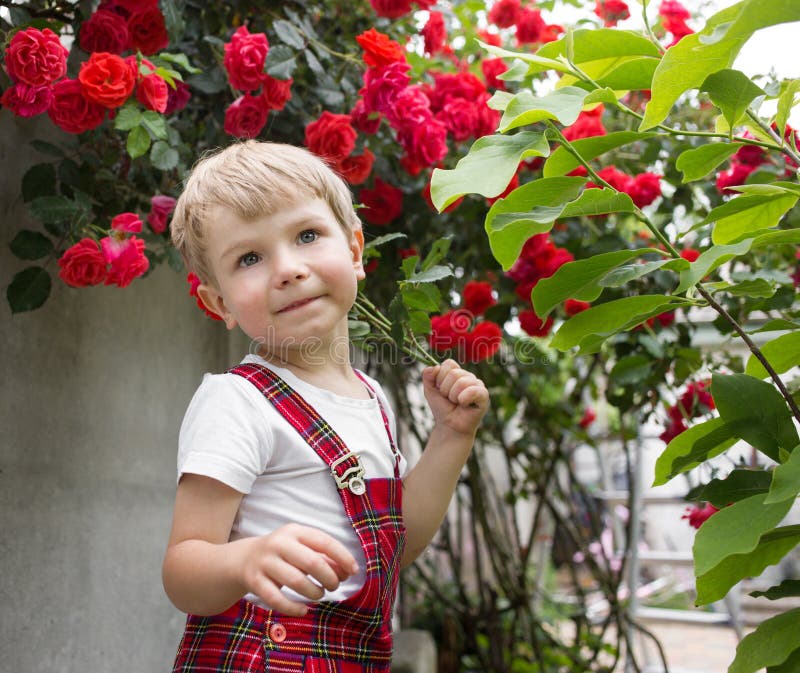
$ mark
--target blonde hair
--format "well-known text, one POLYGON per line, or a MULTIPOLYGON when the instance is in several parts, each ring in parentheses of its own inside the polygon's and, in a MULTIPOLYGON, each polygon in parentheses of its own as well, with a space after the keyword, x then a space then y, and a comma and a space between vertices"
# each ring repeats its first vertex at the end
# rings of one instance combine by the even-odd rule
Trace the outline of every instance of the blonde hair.
POLYGON ((325 201, 346 233, 351 234, 362 226, 355 212, 349 187, 321 158, 302 148, 286 144, 248 140, 205 155, 194 166, 177 201, 170 225, 173 245, 178 249, 188 269, 198 275, 202 282, 215 282, 207 260, 206 229, 212 223, 213 211, 216 207, 226 208, 245 220, 272 214, 305 198, 320 198, 325 201))

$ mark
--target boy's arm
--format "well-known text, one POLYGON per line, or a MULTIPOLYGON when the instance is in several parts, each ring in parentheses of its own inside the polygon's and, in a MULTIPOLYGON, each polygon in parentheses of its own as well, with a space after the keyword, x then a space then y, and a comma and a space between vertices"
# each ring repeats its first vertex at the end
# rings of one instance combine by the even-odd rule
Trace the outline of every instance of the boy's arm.
POLYGON ((248 593, 255 593, 270 607, 286 614, 301 616, 308 610, 304 604, 287 598, 279 591, 284 585, 312 600, 320 600, 324 590, 309 579, 309 574, 328 590, 335 590, 339 582, 357 571, 355 559, 341 544, 320 530, 298 525, 287 525, 268 535, 229 542, 229 534, 242 497, 241 493, 212 478, 186 473, 179 482, 174 511, 173 524, 162 570, 163 583, 166 593, 177 608, 190 614, 211 615, 224 611, 248 593))
POLYGON ((425 396, 433 414, 435 423, 426 447, 417 463, 404 479, 403 516, 407 532, 407 539, 402 561, 403 566, 409 565, 425 549, 444 519, 462 469, 471 451, 478 426, 488 408, 489 398, 484 384, 471 373, 461 369, 455 361, 447 360, 443 364, 423 370, 423 384, 425 396))

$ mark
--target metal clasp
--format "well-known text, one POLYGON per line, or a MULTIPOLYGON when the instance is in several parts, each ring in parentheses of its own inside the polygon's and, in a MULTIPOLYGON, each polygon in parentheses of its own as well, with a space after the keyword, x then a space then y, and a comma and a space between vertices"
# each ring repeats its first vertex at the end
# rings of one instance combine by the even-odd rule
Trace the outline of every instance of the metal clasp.
POLYGON ((337 459, 330 465, 330 469, 338 488, 341 489, 348 488, 355 495, 362 495, 366 490, 364 479, 365 470, 361 463, 358 455, 350 452, 337 459), (348 460, 354 456, 358 464, 345 470, 342 475, 338 475, 335 468, 340 464, 348 460))

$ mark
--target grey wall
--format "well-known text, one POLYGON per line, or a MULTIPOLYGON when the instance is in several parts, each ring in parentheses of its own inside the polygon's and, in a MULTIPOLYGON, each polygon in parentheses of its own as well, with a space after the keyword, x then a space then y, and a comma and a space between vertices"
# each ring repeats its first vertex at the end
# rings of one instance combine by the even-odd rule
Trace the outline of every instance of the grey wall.
POLYGON ((28 217, 19 195, 20 177, 28 166, 48 158, 31 151, 27 141, 50 133, 49 120, 19 120, 5 110, 0 111, 0 301, 0 495, 0 670, 16 673, 104 673, 108 671, 147 673, 170 670, 184 618, 163 595, 159 568, 169 528, 175 484, 176 440, 181 417, 204 371, 223 369, 229 361, 227 331, 203 316, 188 296, 184 277, 164 267, 124 289, 113 287, 71 289, 55 278, 53 295, 41 310, 12 316, 4 292, 14 273, 24 267, 8 250, 8 243, 28 217))

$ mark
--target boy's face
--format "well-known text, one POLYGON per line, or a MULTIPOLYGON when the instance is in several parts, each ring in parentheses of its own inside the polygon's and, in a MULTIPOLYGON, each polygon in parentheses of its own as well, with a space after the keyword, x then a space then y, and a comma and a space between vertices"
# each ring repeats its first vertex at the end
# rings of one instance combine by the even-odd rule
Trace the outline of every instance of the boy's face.
POLYGON ((348 337, 347 315, 356 297, 357 283, 365 275, 361 260, 363 249, 363 236, 359 230, 348 236, 323 199, 303 200, 272 214, 246 221, 225 208, 216 208, 207 235, 208 262, 216 280, 216 285, 199 285, 198 292, 206 306, 221 316, 229 329, 239 326, 250 338, 261 342, 268 353, 278 355, 301 349, 315 341, 315 346, 326 345, 348 337))

